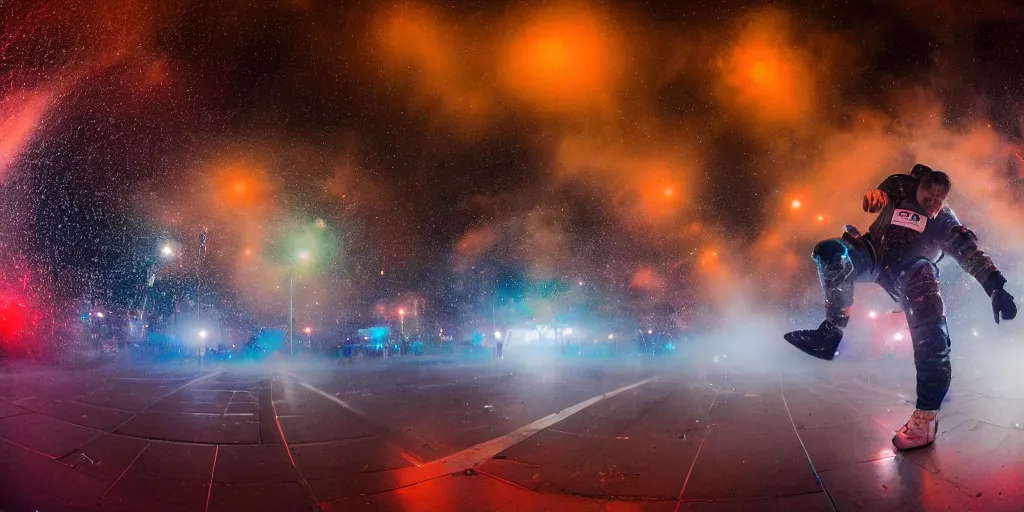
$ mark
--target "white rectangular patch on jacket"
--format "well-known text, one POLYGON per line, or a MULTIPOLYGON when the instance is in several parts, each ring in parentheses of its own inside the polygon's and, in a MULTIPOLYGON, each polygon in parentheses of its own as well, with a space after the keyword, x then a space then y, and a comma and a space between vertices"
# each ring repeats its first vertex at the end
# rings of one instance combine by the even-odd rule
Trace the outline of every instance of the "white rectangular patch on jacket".
POLYGON ((910 210, 902 209, 895 209, 892 217, 891 224, 912 229, 922 234, 927 224, 927 216, 915 212, 910 210))

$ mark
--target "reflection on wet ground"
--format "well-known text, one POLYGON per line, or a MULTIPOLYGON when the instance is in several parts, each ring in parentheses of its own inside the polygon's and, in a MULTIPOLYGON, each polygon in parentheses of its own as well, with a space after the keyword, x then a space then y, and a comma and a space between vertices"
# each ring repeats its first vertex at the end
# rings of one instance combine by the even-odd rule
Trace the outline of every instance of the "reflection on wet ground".
POLYGON ((706 358, 681 356, 674 359, 629 358, 613 361, 515 359, 463 361, 435 357, 348 364, 301 362, 222 367, 113 365, 84 371, 41 370, 0 374, 0 508, 15 510, 477 510, 1019 510, 1024 500, 1024 391, 983 375, 961 375, 941 416, 939 441, 932 447, 908 454, 894 454, 889 438, 913 411, 912 361, 848 362, 781 370, 715 363, 706 358))

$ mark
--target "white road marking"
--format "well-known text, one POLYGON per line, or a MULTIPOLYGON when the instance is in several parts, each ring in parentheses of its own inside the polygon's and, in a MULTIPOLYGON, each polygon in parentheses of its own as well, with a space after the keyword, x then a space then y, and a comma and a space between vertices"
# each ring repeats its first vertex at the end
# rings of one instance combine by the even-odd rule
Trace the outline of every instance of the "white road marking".
MULTIPOLYGON (((503 436, 483 442, 442 458, 429 462, 388 472, 391 476, 391 483, 386 488, 378 489, 375 493, 389 491, 418 484, 428 480, 470 469, 482 464, 503 451, 521 442, 535 434, 599 402, 656 380, 659 377, 653 376, 591 398, 537 420, 503 436)), ((300 380, 296 376, 288 374, 300 385, 336 403, 357 414, 365 416, 362 412, 340 399, 300 380)))
POLYGON ((435 462, 454 469, 457 471, 479 465, 505 450, 519 443, 537 433, 567 418, 580 411, 601 401, 655 380, 658 377, 650 377, 642 380, 596 396, 555 413, 544 417, 503 436, 481 443, 440 459, 435 462))

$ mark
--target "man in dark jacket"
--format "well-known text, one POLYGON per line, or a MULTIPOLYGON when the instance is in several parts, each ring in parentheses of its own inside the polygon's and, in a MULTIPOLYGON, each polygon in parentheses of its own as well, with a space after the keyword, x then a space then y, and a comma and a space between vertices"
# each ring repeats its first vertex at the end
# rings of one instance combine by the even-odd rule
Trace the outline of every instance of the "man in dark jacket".
POLYGON ((953 211, 943 204, 952 187, 948 174, 917 164, 909 175, 899 174, 889 177, 863 197, 863 211, 879 214, 865 236, 849 225, 841 238, 820 241, 812 252, 826 300, 826 317, 817 329, 790 332, 784 336, 787 341, 808 354, 826 360, 833 359, 849 319, 855 282, 876 282, 903 307, 912 337, 917 378, 917 410, 893 438, 894 445, 901 450, 923 447, 934 442, 937 427, 936 414, 949 388, 951 379, 950 342, 939 285, 936 263, 947 252, 981 284, 991 300, 995 321, 1014 319, 1017 310, 1013 297, 1003 289, 1006 280, 989 257, 978 246, 975 234, 960 223, 953 211))

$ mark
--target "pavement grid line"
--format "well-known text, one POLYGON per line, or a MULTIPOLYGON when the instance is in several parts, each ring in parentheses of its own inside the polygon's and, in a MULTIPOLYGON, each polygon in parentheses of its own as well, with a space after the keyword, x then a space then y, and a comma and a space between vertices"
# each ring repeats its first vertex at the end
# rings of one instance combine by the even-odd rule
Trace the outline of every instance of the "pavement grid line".
POLYGON ((136 418, 153 406, 167 398, 190 386, 217 376, 223 373, 223 371, 215 371, 188 381, 180 386, 169 392, 156 397, 130 417, 115 427, 110 433, 116 433, 128 423, 136 418))
POLYGON ((828 499, 832 507, 833 511, 837 511, 838 508, 834 500, 828 491, 820 477, 819 473, 815 467, 812 459, 800 435, 785 397, 782 383, 780 383, 780 392, 787 414, 797 438, 800 443, 817 483, 828 499))
MULTIPOLYGON (((683 502, 683 496, 687 487, 693 471, 695 467, 703 446, 710 435, 711 431, 710 425, 705 434, 702 438, 700 443, 689 468, 677 498, 677 504, 674 510, 678 512, 679 509, 683 502)), ((717 401, 720 391, 716 390, 715 395, 709 407, 709 414, 714 408, 714 406, 717 401)))
POLYGON ((271 379, 269 384, 270 388, 270 404, 271 410, 279 436, 292 467, 295 471, 298 478, 298 482, 306 492, 315 507, 317 505, 317 499, 308 481, 300 468, 296 463, 282 426, 279 419, 273 399, 273 384, 275 379, 271 379))

